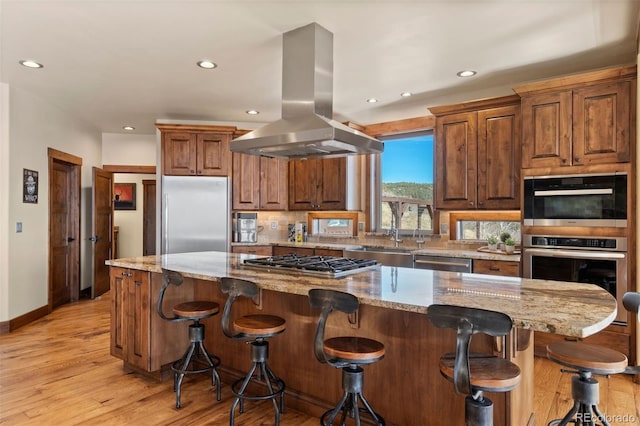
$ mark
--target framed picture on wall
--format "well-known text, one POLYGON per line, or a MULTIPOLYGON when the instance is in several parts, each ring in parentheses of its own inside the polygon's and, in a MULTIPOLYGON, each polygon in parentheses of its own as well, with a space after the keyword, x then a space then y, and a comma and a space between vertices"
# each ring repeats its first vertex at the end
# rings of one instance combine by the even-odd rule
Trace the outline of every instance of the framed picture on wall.
POLYGON ((23 169, 23 203, 34 203, 34 204, 38 202, 38 172, 33 170, 23 169))
POLYGON ((114 183, 114 210, 136 210, 136 183, 114 183))

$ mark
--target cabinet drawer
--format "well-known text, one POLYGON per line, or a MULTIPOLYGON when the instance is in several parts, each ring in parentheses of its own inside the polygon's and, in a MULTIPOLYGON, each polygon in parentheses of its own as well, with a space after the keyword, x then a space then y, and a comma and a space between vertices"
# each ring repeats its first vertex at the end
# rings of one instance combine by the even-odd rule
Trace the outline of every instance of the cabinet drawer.
POLYGON ((490 260, 478 259, 474 259, 473 264, 473 272, 477 273, 495 275, 519 277, 520 273, 519 262, 490 260))
POLYGON ((271 245, 258 245, 254 246, 232 246, 232 253, 240 253, 260 255, 268 256, 272 256, 272 249, 271 245))
POLYGON ((314 255, 314 248, 304 247, 299 247, 277 246, 273 246, 273 255, 275 256, 291 254, 304 255, 314 255))

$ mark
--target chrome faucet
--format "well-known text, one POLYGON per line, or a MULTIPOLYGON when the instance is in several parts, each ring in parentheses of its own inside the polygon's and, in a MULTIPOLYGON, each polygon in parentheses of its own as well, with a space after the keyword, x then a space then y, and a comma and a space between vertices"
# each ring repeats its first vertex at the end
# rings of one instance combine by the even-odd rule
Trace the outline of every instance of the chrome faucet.
POLYGON ((400 239, 399 238, 399 229, 397 228, 390 228, 390 234, 392 234, 391 241, 395 242, 394 243, 394 247, 399 247, 399 243, 400 243, 404 240, 400 239))
POLYGON ((416 232, 418 232, 418 238, 416 239, 416 243, 418 247, 418 249, 421 249, 423 244, 425 243, 424 239, 423 238, 422 231, 418 229, 415 229, 414 232, 414 237, 416 236, 416 232))

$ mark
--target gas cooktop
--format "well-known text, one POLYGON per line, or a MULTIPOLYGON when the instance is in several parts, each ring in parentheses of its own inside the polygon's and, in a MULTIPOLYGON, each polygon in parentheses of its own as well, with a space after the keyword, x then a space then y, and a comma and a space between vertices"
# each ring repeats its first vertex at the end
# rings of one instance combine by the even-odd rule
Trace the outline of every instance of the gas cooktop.
POLYGON ((375 268, 379 265, 377 261, 364 259, 355 259, 340 257, 312 255, 301 255, 289 254, 287 255, 275 256, 252 259, 246 259, 243 261, 244 265, 253 267, 273 269, 279 272, 299 272, 310 275, 322 276, 326 277, 337 278, 375 268))

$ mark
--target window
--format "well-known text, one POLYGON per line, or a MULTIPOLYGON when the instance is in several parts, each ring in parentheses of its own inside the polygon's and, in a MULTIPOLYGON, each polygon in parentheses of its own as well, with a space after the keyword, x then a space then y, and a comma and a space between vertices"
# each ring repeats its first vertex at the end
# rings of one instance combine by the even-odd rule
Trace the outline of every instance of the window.
POLYGON ((409 234, 422 235, 433 231, 433 199, 434 139, 432 131, 424 131, 381 138, 385 146, 380 158, 380 197, 378 217, 380 230, 399 229, 402 234, 409 234))
POLYGON ((484 212, 450 212, 450 219, 452 233, 451 238, 463 241, 486 241, 487 238, 492 235, 499 237, 506 232, 518 243, 521 241, 521 232, 520 213, 517 211, 501 211, 495 212, 488 211, 484 212))

